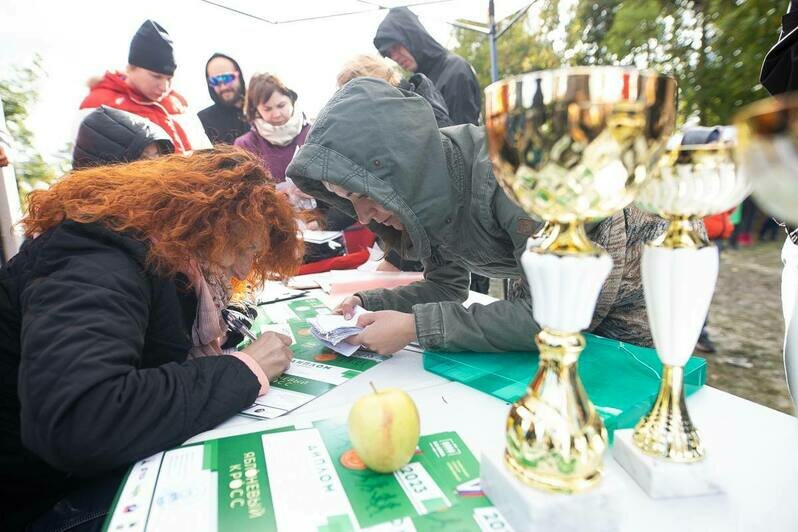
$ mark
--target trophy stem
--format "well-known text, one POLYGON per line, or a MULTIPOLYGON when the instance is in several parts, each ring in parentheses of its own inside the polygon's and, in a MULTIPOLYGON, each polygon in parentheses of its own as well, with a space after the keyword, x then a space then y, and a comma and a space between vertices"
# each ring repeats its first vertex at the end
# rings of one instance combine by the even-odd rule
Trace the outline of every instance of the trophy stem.
POLYGON ((672 249, 699 249, 712 246, 710 242, 695 230, 692 218, 687 216, 674 216, 669 219, 669 224, 665 232, 651 242, 650 246, 672 249))
POLYGON ((556 223, 546 222, 550 225, 547 236, 543 241, 540 248, 541 252, 550 253, 561 256, 588 255, 598 256, 606 252, 589 239, 586 233, 583 223, 574 221, 567 223, 556 223))
POLYGON ((683 390, 683 368, 692 354, 709 309, 718 273, 718 249, 695 232, 689 218, 674 217, 665 233, 644 247, 641 262, 643 287, 653 340, 664 369, 659 394, 651 410, 634 428, 633 441, 644 453, 675 462, 694 462, 702 459, 704 454, 698 433, 690 420, 685 404, 683 390))
POLYGON ((505 464, 516 477, 528 485, 551 492, 568 493, 581 492, 595 485, 601 478, 602 455, 606 447, 606 431, 601 420, 587 397, 576 369, 577 360, 585 345, 584 337, 578 333, 564 333, 544 328, 535 338, 540 351, 540 366, 525 395, 511 409, 507 422, 507 446, 505 452, 505 464))
POLYGON ((602 421, 587 397, 577 372, 578 357, 585 345, 584 337, 578 332, 589 327, 600 290, 612 267, 611 258, 604 250, 588 240, 581 224, 554 223, 542 249, 531 239, 521 261, 533 295, 533 315, 541 330, 535 338, 540 352, 540 366, 524 397, 514 404, 507 419, 505 461, 507 468, 524 483, 550 492, 569 493, 582 492, 600 481, 604 452, 607 446, 607 434, 602 421))
POLYGON ((647 454, 676 462, 694 462, 703 459, 704 451, 699 435, 691 421, 686 407, 683 388, 683 367, 678 366, 664 365, 659 393, 651 410, 635 427, 633 438, 636 445, 647 454))

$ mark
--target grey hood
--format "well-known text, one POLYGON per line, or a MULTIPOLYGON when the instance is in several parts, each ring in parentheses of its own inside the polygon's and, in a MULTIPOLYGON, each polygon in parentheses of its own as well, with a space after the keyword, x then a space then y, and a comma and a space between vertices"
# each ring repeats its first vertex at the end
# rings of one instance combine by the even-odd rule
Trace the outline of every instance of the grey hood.
POLYGON ((446 143, 452 143, 439 132, 431 106, 421 97, 394 87, 377 78, 359 78, 348 83, 334 95, 322 110, 307 139, 285 172, 302 190, 352 216, 355 214, 351 202, 328 191, 322 182, 338 185, 350 192, 369 197, 398 215, 405 229, 403 233, 372 221, 370 228, 393 247, 400 247, 404 257, 415 259, 428 258, 441 235, 440 230, 452 216, 456 200, 448 169, 446 143))

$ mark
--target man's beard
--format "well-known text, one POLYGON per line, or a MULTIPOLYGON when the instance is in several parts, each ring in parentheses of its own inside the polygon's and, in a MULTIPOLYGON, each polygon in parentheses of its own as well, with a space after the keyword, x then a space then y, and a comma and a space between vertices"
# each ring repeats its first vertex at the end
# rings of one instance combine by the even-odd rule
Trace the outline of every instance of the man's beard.
POLYGON ((239 88, 235 90, 229 92, 234 92, 234 97, 228 100, 223 96, 225 92, 219 95, 222 104, 233 107, 240 107, 243 102, 243 91, 239 88))

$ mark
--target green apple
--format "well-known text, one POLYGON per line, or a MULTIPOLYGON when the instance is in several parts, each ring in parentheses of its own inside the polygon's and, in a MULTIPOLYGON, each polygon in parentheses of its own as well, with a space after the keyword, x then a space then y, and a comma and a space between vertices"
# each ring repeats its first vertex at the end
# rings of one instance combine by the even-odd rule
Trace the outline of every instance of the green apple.
POLYGON ((372 470, 381 473, 391 473, 407 465, 416 450, 420 434, 420 425, 418 411, 414 402, 408 394, 396 388, 390 388, 379 391, 371 385, 375 392, 362 397, 355 402, 349 414, 348 421, 349 437, 355 451, 365 465, 372 470))

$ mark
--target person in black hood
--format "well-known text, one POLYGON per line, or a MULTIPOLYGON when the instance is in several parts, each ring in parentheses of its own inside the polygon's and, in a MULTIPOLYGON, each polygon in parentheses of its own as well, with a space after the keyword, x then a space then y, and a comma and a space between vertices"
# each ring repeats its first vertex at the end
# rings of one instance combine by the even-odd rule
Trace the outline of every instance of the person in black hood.
POLYGON ((174 145, 166 132, 161 128, 147 119, 131 113, 105 106, 101 106, 93 111, 81 122, 75 142, 72 165, 74 169, 153 158, 161 155, 175 153, 174 145))
POLYGON ((214 53, 206 64, 205 74, 209 94, 214 103, 197 114, 212 144, 233 144, 236 138, 244 134, 250 130, 250 126, 243 113, 243 105, 246 88, 244 78, 240 67, 234 59, 224 54, 214 53))
POLYGON ((391 9, 378 28, 373 43, 383 56, 389 57, 406 70, 425 74, 440 92, 445 100, 449 115, 455 125, 471 123, 477 125, 479 120, 480 104, 480 89, 473 69, 469 63, 462 58, 449 52, 429 34, 419 21, 417 16, 406 7, 391 9))

